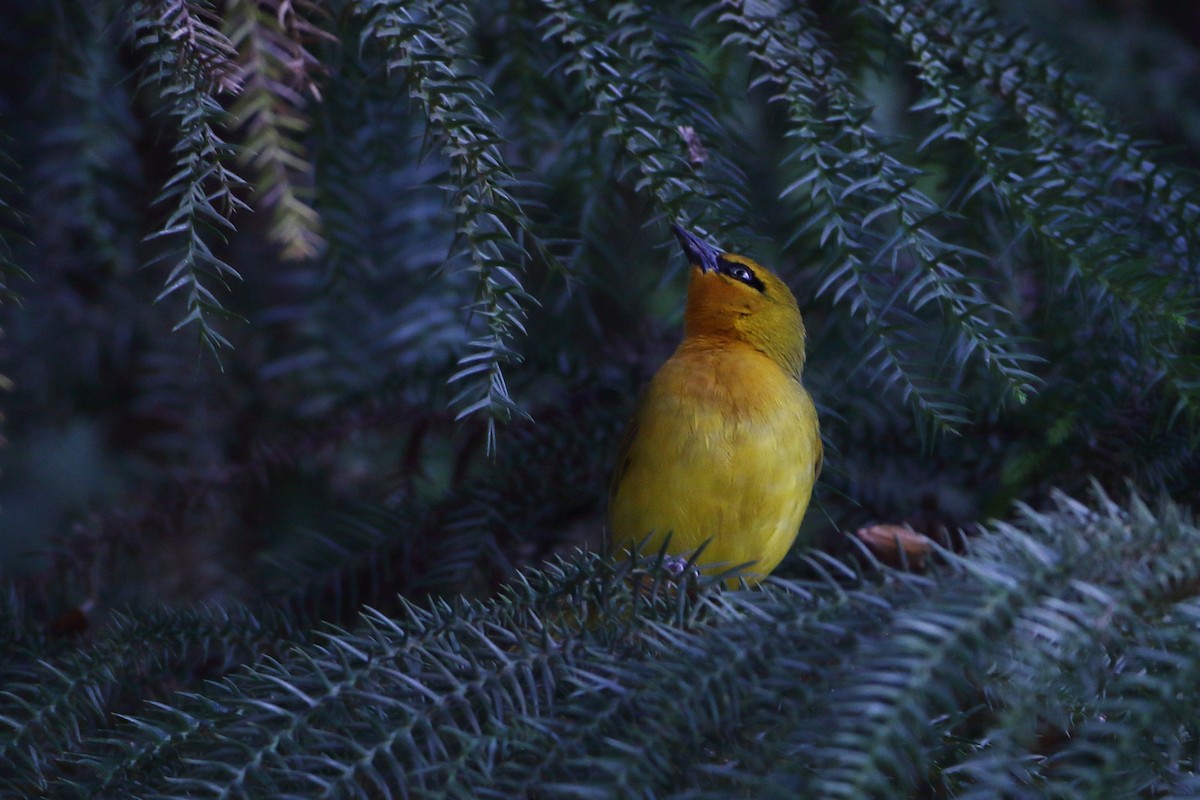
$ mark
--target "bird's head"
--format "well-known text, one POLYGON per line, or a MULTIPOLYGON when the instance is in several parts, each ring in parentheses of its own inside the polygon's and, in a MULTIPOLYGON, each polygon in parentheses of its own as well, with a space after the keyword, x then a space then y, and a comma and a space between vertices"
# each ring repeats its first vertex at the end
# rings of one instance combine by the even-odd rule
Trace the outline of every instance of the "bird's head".
POLYGON ((685 320, 685 340, 694 338, 729 339, 744 341, 769 356, 799 379, 805 360, 805 329, 796 299, 788 287, 778 276, 747 257, 720 251, 674 223, 672 227, 691 265, 685 320))

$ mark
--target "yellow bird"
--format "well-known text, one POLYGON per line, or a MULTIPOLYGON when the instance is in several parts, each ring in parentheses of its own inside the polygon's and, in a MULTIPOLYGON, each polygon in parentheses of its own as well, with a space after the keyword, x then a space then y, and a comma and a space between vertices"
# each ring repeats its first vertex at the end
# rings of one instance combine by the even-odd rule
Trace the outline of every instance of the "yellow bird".
POLYGON ((793 544, 823 461, 816 408, 800 380, 805 362, 805 328, 795 297, 781 279, 749 258, 719 251, 677 225, 671 226, 691 264, 683 342, 652 378, 629 425, 620 452, 610 494, 610 539, 617 552, 647 542, 640 552, 656 553, 669 534, 668 553, 688 557, 704 544, 698 563, 708 568, 748 565, 741 576, 754 583, 772 572, 793 544))

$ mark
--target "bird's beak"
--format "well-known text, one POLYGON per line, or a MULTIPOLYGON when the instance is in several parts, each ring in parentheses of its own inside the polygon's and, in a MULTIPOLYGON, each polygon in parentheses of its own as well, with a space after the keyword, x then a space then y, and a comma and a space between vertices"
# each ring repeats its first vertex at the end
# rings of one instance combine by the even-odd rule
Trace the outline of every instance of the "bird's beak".
POLYGON ((717 270, 717 259, 722 253, 706 243, 694 234, 672 222, 671 227, 690 263, 705 272, 717 270))

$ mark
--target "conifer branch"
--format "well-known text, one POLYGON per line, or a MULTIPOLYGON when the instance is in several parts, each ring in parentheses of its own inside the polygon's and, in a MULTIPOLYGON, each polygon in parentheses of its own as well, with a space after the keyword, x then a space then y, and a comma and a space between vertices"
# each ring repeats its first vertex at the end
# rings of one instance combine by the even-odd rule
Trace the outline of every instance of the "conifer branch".
MULTIPOLYGON (((212 670, 217 675, 254 657, 260 646, 290 631, 283 616, 269 612, 261 616, 238 610, 204 609, 190 612, 143 613, 137 617, 117 617, 102 643, 91 649, 80 649, 29 664, 22 674, 9 670, 0 707, 0 758, 15 768, 0 777, 0 789, 46 790, 72 760, 76 746, 111 722, 109 715, 116 709, 134 710, 143 700, 165 698, 168 686, 190 671, 212 670), (126 707, 132 693, 135 707, 126 707)), ((122 757, 129 750, 117 748, 122 757)))
POLYGON ((1133 789, 1149 781, 1181 781, 1192 768, 1182 752, 1192 720, 1183 701, 1196 693, 1196 605, 1200 592, 1200 530, 1174 506, 1118 505, 1099 494, 1091 507, 1061 497, 1053 512, 1035 513, 972 539, 970 550, 922 577, 892 572, 872 577, 826 558, 842 577, 774 582, 748 593, 678 584, 656 561, 616 564, 592 555, 524 575, 496 600, 405 605, 394 618, 370 611, 353 629, 330 629, 314 641, 290 632, 296 646, 188 695, 162 698, 113 729, 109 713, 128 674, 171 676, 202 647, 218 654, 218 673, 229 673, 228 653, 250 660, 258 650, 239 644, 275 635, 266 621, 236 613, 200 626, 188 614, 121 623, 89 653, 32 666, 0 696, 0 746, 17 767, 9 786, 130 797, 252 797, 264 792, 326 794, 403 790, 411 797, 521 793, 608 797, 619 791, 710 797, 769 793, 832 796, 916 796, 922 785, 970 797, 985 785, 1029 792, 1071 785, 1133 789), (1045 762, 1033 724, 1065 725, 1066 740, 1052 763, 1045 762), (53 776, 70 767, 70 787, 53 776))
POLYGON ((320 101, 320 93, 314 75, 322 66, 305 45, 305 39, 333 38, 303 17, 301 12, 314 13, 310 3, 295 5, 289 0, 232 0, 224 14, 230 43, 238 52, 243 87, 229 113, 232 124, 243 130, 240 159, 256 171, 255 190, 261 205, 271 213, 270 238, 279 245, 284 259, 308 259, 316 255, 322 247, 320 218, 311 201, 313 169, 303 139, 311 124, 304 113, 305 93, 320 101))
MULTIPOLYGON (((1133 231, 1143 229, 1147 218, 1160 227, 1162 232, 1145 243, 1178 271, 1171 277, 1189 282, 1193 290, 1200 275, 1198 248, 1200 244, 1200 203, 1194 189, 1182 184, 1180 175, 1162 164, 1155 163, 1127 133, 1115 130, 1106 110, 1079 88, 1074 78, 1059 66, 1057 56, 1045 45, 1009 29, 984 4, 919 0, 906 4, 909 18, 931 20, 935 23, 924 32, 980 86, 1005 102, 1026 126, 1041 152, 1055 153, 1063 164, 1074 164, 1074 194, 1108 217, 1126 217, 1121 226, 1133 231), (1102 205, 1101 192, 1091 182, 1095 181, 1110 193, 1136 201, 1102 205)), ((899 8, 880 6, 895 25, 899 8)))
POLYGON ((809 216, 802 229, 820 228, 821 244, 832 252, 819 293, 830 293, 836 303, 849 299, 849 310, 865 323, 868 338, 875 341, 863 363, 871 364, 874 378, 899 389, 902 399, 940 426, 953 428, 966 420, 960 401, 938 387, 938 381, 922 378, 903 341, 918 312, 930 304, 939 307, 942 323, 955 333, 950 353, 960 371, 974 357, 1001 381, 1004 392, 1020 402, 1032 391, 1037 378, 1024 367, 1031 357, 1020 348, 1021 342, 996 322, 1009 313, 987 297, 962 263, 974 254, 940 240, 928 227, 941 210, 914 186, 920 171, 893 158, 869 126, 831 52, 823 44, 815 17, 800 9, 788 15, 771 2, 730 0, 720 20, 734 28, 725 41, 744 46, 764 70, 759 81, 777 84, 793 125, 787 135, 800 141, 789 157, 803 176, 784 191, 784 196, 803 196, 809 216), (880 274, 886 267, 898 280, 880 274))
POLYGON ((688 162, 687 145, 679 133, 680 127, 693 125, 696 120, 681 108, 667 76, 679 71, 678 56, 657 37, 654 6, 625 1, 606 9, 605 22, 618 20, 618 29, 598 23, 592 10, 576 0, 542 0, 550 13, 542 25, 544 38, 555 41, 565 56, 565 75, 576 76, 586 96, 591 114, 601 120, 605 136, 615 139, 636 170, 635 190, 648 192, 668 220, 681 219, 686 208, 695 227, 715 235, 730 249, 754 226, 744 199, 728 187, 713 185, 688 162))
POLYGON ((1200 205, 1196 193, 1180 188, 1177 179, 1142 155, 1127 135, 1113 132, 1096 104, 1076 89, 1044 49, 1004 32, 985 10, 973 4, 874 3, 910 50, 928 96, 916 108, 933 110, 946 121, 930 138, 952 136, 963 140, 986 170, 986 182, 1008 206, 1021 215, 1035 235, 1047 241, 1070 266, 1059 279, 1064 286, 1081 276, 1100 306, 1116 306, 1111 316, 1134 344, 1172 382, 1184 402, 1196 410, 1199 366, 1192 358, 1173 356, 1198 324, 1195 290, 1200 273, 1196 242, 1200 205), (962 72, 980 90, 1007 103, 1023 126, 1029 142, 1013 147, 997 133, 994 115, 979 101, 966 101, 970 94, 955 78, 962 72))
POLYGON ((161 241, 167 250, 155 260, 170 263, 166 284, 156 301, 181 293, 187 311, 174 330, 196 323, 201 343, 217 356, 219 348, 231 346, 213 324, 212 316, 232 317, 214 293, 214 286, 227 289, 230 280, 241 280, 238 271, 215 253, 213 240, 234 229, 230 216, 247 205, 235 194, 245 183, 228 165, 236 156, 235 149, 216 132, 227 116, 219 96, 237 94, 241 89, 241 75, 236 66, 236 51, 219 28, 215 12, 208 0, 140 0, 133 5, 131 26, 134 45, 147 59, 142 86, 155 86, 178 139, 173 149, 176 165, 155 203, 168 208, 167 220, 148 239, 161 241))
POLYGON ((489 89, 476 77, 465 49, 472 18, 468 5, 445 0, 431 0, 414 5, 386 0, 360 3, 357 10, 369 16, 365 35, 379 41, 389 53, 389 70, 403 72, 412 98, 421 106, 432 134, 440 140, 451 167, 452 206, 457 216, 458 241, 450 263, 460 256, 477 278, 476 300, 466 310, 482 321, 486 332, 470 341, 450 382, 464 385, 453 402, 461 419, 481 411, 486 413, 488 452, 495 452, 495 423, 524 412, 510 395, 502 367, 521 358, 510 342, 517 336, 526 334, 524 305, 533 301, 519 279, 530 256, 553 260, 537 238, 515 192, 522 185, 501 151, 502 138, 487 100, 489 89))
MULTIPOLYGON (((1098 493, 1096 509, 1060 495, 1055 514, 1025 512, 1025 526, 1047 533, 1062 547, 1058 570, 1070 579, 1063 589, 1045 594, 1021 610, 1014 622, 1012 649, 991 668, 987 691, 995 713, 994 732, 953 769, 953 783, 963 798, 982 798, 1007 788, 1038 786, 1047 794, 1091 786, 1095 793, 1133 794, 1156 774, 1170 773, 1171 746, 1156 735, 1132 734, 1133 730, 1164 731, 1189 723, 1169 696, 1171 683, 1193 679, 1195 667, 1189 659, 1177 660, 1175 655, 1195 651, 1196 594, 1200 586, 1200 557, 1190 541, 1189 522, 1176 507, 1164 505, 1153 511, 1136 497, 1124 509, 1098 493), (1064 739, 1052 762, 1028 757, 1040 737, 1064 739), (1179 670, 1166 679, 1163 669, 1179 670), (1145 536, 1154 542, 1148 553, 1145 536)), ((998 526, 1002 536, 980 540, 975 556, 990 561, 1011 558, 1007 543, 1019 535, 1017 527, 998 526)))
POLYGON ((64 19, 56 28, 56 47, 64 64, 47 105, 54 109, 54 129, 47 138, 50 143, 36 169, 38 189, 31 206, 54 209, 40 243, 49 248, 63 248, 66 242, 83 239, 90 258, 98 258, 105 269, 121 275, 137 266, 131 255, 140 231, 140 210, 131 199, 142 191, 135 143, 140 128, 131 110, 128 83, 113 42, 112 27, 118 16, 110 3, 99 2, 63 8, 64 19))

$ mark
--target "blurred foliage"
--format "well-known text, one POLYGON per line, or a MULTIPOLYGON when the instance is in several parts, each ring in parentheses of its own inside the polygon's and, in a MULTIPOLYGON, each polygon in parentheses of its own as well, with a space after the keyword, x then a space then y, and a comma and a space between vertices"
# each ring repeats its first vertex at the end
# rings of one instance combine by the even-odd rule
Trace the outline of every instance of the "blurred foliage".
MULTIPOLYGON (((606 487, 622 426, 641 386, 677 340, 685 275, 666 225, 676 220, 777 269, 798 292, 810 338, 807 380, 820 409, 827 465, 801 538, 834 554, 827 562, 798 547, 779 573, 796 578, 845 562, 849 529, 870 521, 908 522, 954 550, 986 519, 1097 483, 1198 503, 1200 200, 1191 172, 1200 153, 1194 80, 1200 58, 1200 24, 1169 3, 1006 3, 997 17, 982 0, 672 0, 663 4, 444 0, 47 0, 0 11, 0 320, 0 571, 6 681, 16 681, 0 710, 0 747, 25 759, 14 785, 48 787, 57 772, 120 797, 144 764, 151 795, 192 756, 221 764, 244 707, 283 702, 268 685, 310 698, 314 686, 423 630, 437 640, 413 657, 432 670, 482 669, 430 692, 386 682, 368 690, 401 706, 478 691, 500 703, 484 715, 473 699, 435 725, 475 735, 464 751, 423 738, 368 744, 396 719, 381 710, 331 762, 311 763, 314 791, 343 792, 331 774, 372 752, 402 768, 428 763, 433 788, 451 758, 476 777, 501 745, 521 763, 562 737, 545 767, 508 776, 527 791, 553 792, 586 753, 584 796, 621 781, 665 794, 617 731, 633 708, 677 697, 683 666, 715 659, 704 687, 729 684, 719 653, 745 652, 757 677, 719 702, 664 721, 660 738, 694 730, 697 744, 669 774, 691 774, 690 796, 771 793, 800 781, 833 796, 875 791, 884 775, 969 796, 968 785, 1051 780, 1029 735, 1045 726, 1115 744, 1096 759, 1132 759, 1140 721, 1108 738, 1084 724, 1103 715, 1102 671, 1191 642, 1189 565, 1174 610, 1137 605, 1159 576, 1120 589, 1121 626, 1164 625, 1157 651, 1128 626, 1114 647, 1059 620, 1017 654, 964 655, 993 631, 1019 629, 1017 604, 1092 603, 1071 580, 1104 586, 1119 559, 1151 568, 1168 529, 1186 550, 1195 531, 1172 509, 1160 527, 1142 508, 1102 515, 1128 535, 1071 572, 1006 528, 996 554, 929 578, 856 578, 746 596, 718 594, 622 613, 582 632, 545 610, 566 584, 634 604, 602 558, 563 563, 523 580, 521 571, 601 542, 606 487), (883 682, 892 655, 883 632, 917 604, 915 655, 946 688, 913 686, 885 703, 884 732, 863 710, 871 684, 842 684, 863 668, 883 682), (755 659, 783 617, 792 659, 848 709, 822 705, 755 659), (807 660, 826 616, 862 649, 807 660), (813 745, 811 725, 845 714, 848 726, 830 754, 813 745), (171 699, 243 664, 258 664, 221 690, 171 699), (1073 653, 1088 654, 1090 672, 1051 698, 1073 653), (146 699, 167 705, 117 735, 114 716, 143 714, 146 699), (795 775, 795 753, 832 765, 818 777, 795 775), (763 716, 793 689, 800 699, 776 724, 763 716), (650 694, 605 693, 656 676, 650 694), (135 640, 154 645, 132 661, 123 654, 135 640), (857 750, 873 762, 849 779, 857 750), (350 627, 314 635, 319 619, 350 627), (1015 689, 990 691, 998 669, 1015 689), (932 778, 922 763, 956 764, 932 778)), ((1061 525, 1036 516, 1029 526, 1073 554, 1095 530, 1074 506, 1061 525)), ((282 710, 259 731, 279 747, 314 734, 282 710)), ((1190 769, 1191 730, 1158 730, 1180 776, 1190 769)))

